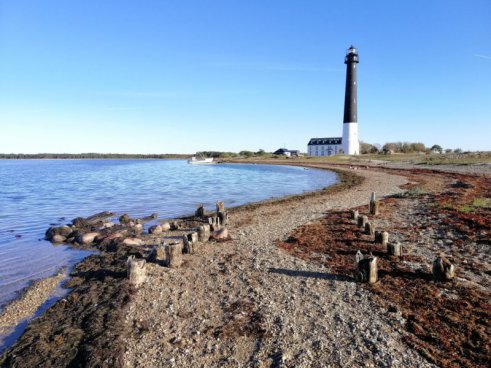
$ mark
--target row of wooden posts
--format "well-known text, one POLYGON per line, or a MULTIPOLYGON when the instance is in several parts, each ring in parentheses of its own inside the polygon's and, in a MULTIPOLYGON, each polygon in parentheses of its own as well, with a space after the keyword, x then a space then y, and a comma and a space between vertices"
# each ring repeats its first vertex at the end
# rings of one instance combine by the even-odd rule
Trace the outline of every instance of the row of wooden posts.
MULTIPOLYGON (((389 242, 389 233, 386 231, 377 231, 366 215, 360 215, 357 210, 351 210, 351 218, 356 222, 358 227, 364 229, 364 234, 374 236, 374 243, 381 244, 386 247, 388 256, 402 257, 402 245, 398 242, 389 242)), ((377 262, 377 257, 372 256, 370 248, 370 255, 364 256, 359 250, 356 255, 356 277, 358 281, 367 282, 370 284, 376 283, 378 279, 377 262)), ((455 275, 455 268, 445 257, 441 256, 435 259, 433 263, 432 271, 435 278, 440 281, 444 281, 451 280, 455 275)), ((372 192, 369 207, 369 213, 374 216, 378 215, 380 210, 380 202, 376 199, 375 192, 372 192)))
MULTIPOLYGON (((204 223, 196 228, 197 229, 186 234, 182 235, 181 241, 177 241, 169 244, 159 244, 155 246, 147 259, 137 258, 130 256, 127 261, 127 274, 129 281, 132 286, 139 287, 146 279, 146 265, 147 261, 155 263, 172 268, 178 268, 183 264, 182 254, 195 254, 198 242, 208 242, 213 231, 216 235, 215 238, 219 239, 228 237, 228 230, 224 227, 228 222, 228 214, 225 210, 223 202, 217 202, 216 206, 217 208, 215 216, 206 217, 203 205, 199 206, 195 213, 195 217, 201 220, 207 219, 208 223, 204 223)), ((180 227, 175 223, 171 223, 171 228, 176 229, 180 227)))

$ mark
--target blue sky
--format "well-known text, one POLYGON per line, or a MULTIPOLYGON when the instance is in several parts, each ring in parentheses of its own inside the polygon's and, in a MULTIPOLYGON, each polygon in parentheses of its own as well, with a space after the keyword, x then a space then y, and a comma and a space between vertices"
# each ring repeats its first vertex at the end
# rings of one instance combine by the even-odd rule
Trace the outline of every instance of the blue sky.
POLYGON ((366 142, 383 144, 388 141, 414 141, 470 150, 491 150, 491 0, 450 1, 412 0, 390 1, 312 1, 306 0, 138 1, 46 0, 40 1, 0 0, 0 152, 59 152, 190 153, 200 150, 274 150, 280 147, 305 150, 310 137, 341 136, 342 129, 345 75, 344 54, 351 43, 358 47, 360 58, 358 73, 359 124, 360 138, 366 142))

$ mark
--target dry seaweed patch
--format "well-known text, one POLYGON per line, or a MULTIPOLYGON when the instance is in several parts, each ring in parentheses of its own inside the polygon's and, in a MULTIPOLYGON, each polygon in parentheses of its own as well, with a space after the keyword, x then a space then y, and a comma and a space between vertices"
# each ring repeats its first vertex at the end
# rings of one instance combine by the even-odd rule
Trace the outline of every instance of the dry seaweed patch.
MULTIPOLYGON (((382 201, 383 211, 374 221, 390 226, 390 232, 417 246, 401 259, 386 256, 386 250, 377 245, 357 227, 347 212, 330 212, 320 221, 299 227, 284 241, 278 243, 279 247, 299 258, 323 264, 333 271, 345 277, 353 275, 355 253, 359 249, 365 253, 370 251, 379 257, 379 282, 368 288, 380 305, 392 312, 400 311, 406 322, 405 327, 408 333, 406 342, 430 361, 444 367, 486 367, 491 365, 491 309, 489 289, 478 282, 483 280, 473 276, 481 274, 490 275, 481 249, 474 249, 475 254, 469 255, 470 244, 480 243, 489 245, 490 211, 484 207, 476 208, 472 213, 459 211, 459 205, 471 202, 477 198, 489 196, 490 183, 488 178, 454 175, 439 177, 440 181, 421 180, 417 172, 411 172, 413 184, 408 186, 410 195, 388 198, 382 201), (458 267, 467 271, 465 276, 473 282, 467 282, 463 279, 450 283, 435 282, 428 271, 431 260, 427 254, 433 254, 436 249, 449 256, 458 267), (435 248, 433 238, 425 238, 428 228, 443 238, 439 247, 435 248), (420 192, 411 192, 415 187, 422 188, 420 192), (432 245, 425 250, 424 242, 432 245), (446 234, 452 234, 451 239, 445 239, 446 234), (414 211, 407 215, 408 208, 414 211), (469 184, 461 185, 459 181, 469 184)), ((362 212, 366 212, 368 208, 357 208, 362 212)))
POLYGON ((216 328, 213 334, 215 338, 234 338, 240 336, 252 336, 260 338, 263 337, 266 331, 264 316, 258 311, 257 307, 252 300, 245 299, 243 300, 238 300, 225 307, 224 312, 225 323, 220 327, 216 328))

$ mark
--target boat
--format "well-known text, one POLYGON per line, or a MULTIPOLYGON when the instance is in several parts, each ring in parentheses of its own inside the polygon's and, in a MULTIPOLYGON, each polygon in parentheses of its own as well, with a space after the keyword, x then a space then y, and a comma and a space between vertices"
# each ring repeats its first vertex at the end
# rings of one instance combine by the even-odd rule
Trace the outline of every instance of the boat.
POLYGON ((216 163, 213 158, 212 156, 211 158, 199 157, 194 156, 187 160, 188 164, 214 164, 216 163))

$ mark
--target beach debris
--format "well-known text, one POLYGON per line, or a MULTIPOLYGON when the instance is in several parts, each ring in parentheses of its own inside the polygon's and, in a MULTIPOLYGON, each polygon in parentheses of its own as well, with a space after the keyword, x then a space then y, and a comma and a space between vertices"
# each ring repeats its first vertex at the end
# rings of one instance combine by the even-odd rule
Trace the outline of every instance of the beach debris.
POLYGON ((387 244, 387 253, 392 256, 398 256, 398 257, 402 256, 402 247, 400 243, 398 242, 392 242, 387 244))
POLYGON ((455 269, 454 265, 443 256, 440 256, 435 259, 433 263, 432 272, 436 280, 441 281, 447 281, 453 279, 455 276, 455 269))
POLYGON ((358 217, 358 227, 363 228, 364 228, 366 224, 368 221, 368 217, 365 215, 363 215, 358 217))
POLYGON ((374 227, 371 222, 367 221, 364 228, 366 236, 367 235, 374 235, 374 227))
MULTIPOLYGON (((376 283, 378 278, 377 263, 377 257, 368 256, 361 259, 357 263, 357 268, 355 272, 356 279, 360 282, 366 282, 370 284, 376 283)), ((358 259, 358 252, 357 257, 358 259)))
POLYGON ((136 219, 135 222, 138 224, 144 224, 153 220, 157 218, 158 217, 158 213, 152 213, 151 215, 136 219))
POLYGON ((145 282, 146 278, 146 263, 145 259, 136 259, 133 255, 128 257, 127 264, 127 276, 131 285, 135 287, 138 287, 145 282))
POLYGON ((104 222, 104 220, 115 215, 113 212, 105 211, 93 215, 85 218, 81 217, 78 217, 73 220, 72 219, 72 224, 78 228, 82 227, 86 227, 92 225, 94 225, 100 222, 104 222))
POLYGON ((123 240, 123 244, 125 245, 134 246, 138 246, 143 245, 143 240, 138 238, 126 238, 123 240))
POLYGON ((376 200, 376 197, 375 192, 372 192, 369 206, 369 213, 373 215, 378 215, 379 213, 379 205, 380 205, 379 201, 376 200))
POLYGON ((351 210, 350 213, 352 219, 356 221, 358 220, 359 214, 358 210, 351 210))
POLYGON ((208 241, 210 236, 210 226, 209 224, 205 224, 198 227, 198 240, 202 242, 208 241))
POLYGON ((195 217, 200 218, 200 219, 205 217, 205 210, 203 204, 200 204, 196 210, 195 213, 195 217))
POLYGON ((166 254, 167 267, 173 268, 177 268, 181 266, 183 261, 182 259, 182 255, 183 245, 181 242, 176 242, 165 246, 166 254))

